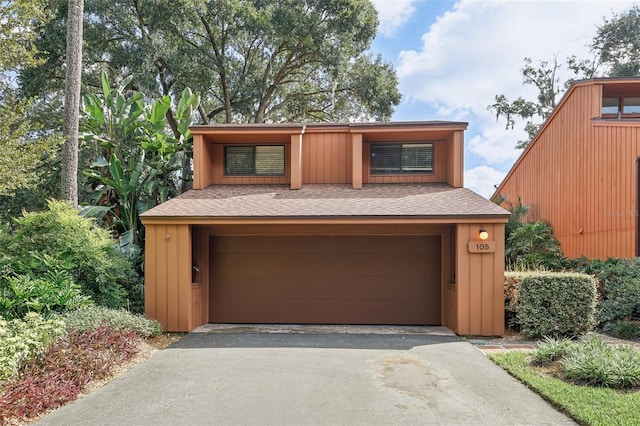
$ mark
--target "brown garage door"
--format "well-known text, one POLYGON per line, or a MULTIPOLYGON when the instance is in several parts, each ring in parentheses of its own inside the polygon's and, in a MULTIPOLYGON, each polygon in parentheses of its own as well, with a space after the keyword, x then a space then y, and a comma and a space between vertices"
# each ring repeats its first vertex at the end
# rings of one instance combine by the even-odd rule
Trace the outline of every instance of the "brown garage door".
POLYGON ((273 237, 223 236, 211 238, 210 321, 230 323, 305 323, 328 324, 440 324, 440 236, 396 237, 313 236, 273 237))

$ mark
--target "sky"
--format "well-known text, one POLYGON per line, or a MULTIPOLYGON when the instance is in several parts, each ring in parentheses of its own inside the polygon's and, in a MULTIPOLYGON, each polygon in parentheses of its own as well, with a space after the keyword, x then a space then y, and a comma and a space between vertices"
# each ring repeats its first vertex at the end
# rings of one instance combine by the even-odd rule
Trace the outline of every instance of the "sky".
MULTIPOLYGON (((392 121, 429 120, 465 121, 469 123, 465 136, 465 186, 489 198, 522 151, 514 149, 517 141, 526 139, 523 122, 517 122, 513 130, 505 128, 504 120, 497 121, 494 113, 487 109, 497 94, 504 94, 510 101, 521 97, 534 101, 537 93, 534 87, 523 85, 521 72, 525 57, 531 58, 535 66, 541 61, 553 61, 555 56, 562 65, 571 54, 585 59, 594 57, 589 47, 599 25, 607 18, 630 9, 636 2, 623 0, 491 0, 371 0, 379 14, 378 33, 371 47, 372 53, 381 55, 396 68, 403 97, 393 116, 392 121)), ((561 84, 571 76, 564 66, 560 72, 561 84)))

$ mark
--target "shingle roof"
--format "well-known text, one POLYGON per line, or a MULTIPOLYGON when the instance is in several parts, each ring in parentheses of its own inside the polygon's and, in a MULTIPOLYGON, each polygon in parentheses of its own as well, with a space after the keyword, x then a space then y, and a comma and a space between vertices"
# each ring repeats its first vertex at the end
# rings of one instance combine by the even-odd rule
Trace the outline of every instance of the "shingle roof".
POLYGON ((216 218, 269 217, 283 218, 290 217, 471 217, 479 216, 494 217, 507 217, 510 213, 467 188, 453 188, 445 183, 421 184, 365 184, 361 190, 353 189, 349 184, 306 184, 299 190, 292 190, 286 185, 214 185, 202 190, 191 190, 144 213, 143 218, 167 218, 171 217, 216 218))

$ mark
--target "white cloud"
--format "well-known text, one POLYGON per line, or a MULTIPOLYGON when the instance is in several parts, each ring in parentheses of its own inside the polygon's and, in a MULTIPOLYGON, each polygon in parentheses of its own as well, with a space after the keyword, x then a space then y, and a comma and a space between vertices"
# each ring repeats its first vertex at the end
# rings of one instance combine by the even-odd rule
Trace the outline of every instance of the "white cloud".
POLYGON ((415 7, 414 4, 416 0, 371 0, 378 13, 380 24, 378 29, 381 34, 388 37, 392 35, 409 20, 415 11, 415 7))
POLYGON ((485 165, 465 170, 464 175, 465 187, 471 189, 484 197, 489 198, 495 192, 495 185, 499 184, 507 173, 485 165))
MULTIPOLYGON (((429 106, 437 119, 469 121, 467 136, 467 158, 475 156, 484 167, 476 167, 467 171, 470 186, 486 195, 491 195, 493 187, 510 167, 519 154, 514 148, 517 141, 526 138, 522 124, 517 124, 514 131, 506 131, 504 121, 497 122, 487 108, 497 94, 505 94, 509 100, 522 96, 528 99, 535 99, 536 91, 532 86, 523 86, 521 72, 524 57, 532 58, 535 66, 542 60, 552 60, 555 54, 562 64, 568 56, 575 55, 580 58, 590 58, 589 45, 602 19, 629 9, 635 2, 618 0, 610 1, 493 1, 461 0, 424 30, 421 49, 401 51, 397 59, 396 68, 400 81, 400 90, 407 105, 429 106), (489 184, 488 189, 479 185, 489 184)), ((570 76, 560 75, 561 82, 570 76)), ((425 3, 417 3, 418 8, 425 3)))

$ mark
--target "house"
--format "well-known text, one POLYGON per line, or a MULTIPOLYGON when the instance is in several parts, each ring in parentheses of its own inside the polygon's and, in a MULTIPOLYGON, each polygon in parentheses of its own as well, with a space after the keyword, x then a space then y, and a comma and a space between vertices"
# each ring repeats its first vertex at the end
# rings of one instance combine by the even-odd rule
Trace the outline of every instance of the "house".
POLYGON ((510 203, 517 203, 520 196, 521 203, 530 207, 526 219, 531 221, 542 220, 551 224, 566 256, 598 258, 619 257, 628 258, 640 255, 639 197, 640 185, 640 78, 597 78, 576 82, 570 87, 531 143, 522 154, 493 195, 495 201, 500 194, 510 203))
POLYGON ((281 124, 194 126, 194 176, 193 189, 142 214, 146 230, 145 273, 145 314, 160 321, 166 331, 189 331, 205 323, 393 324, 444 325, 463 335, 503 335, 504 328, 503 276, 504 270, 504 228, 509 212, 463 187, 463 145, 466 122, 426 122, 338 124, 281 124))

